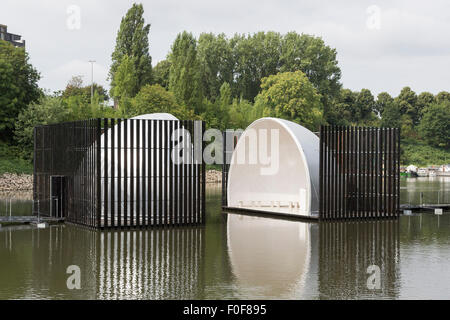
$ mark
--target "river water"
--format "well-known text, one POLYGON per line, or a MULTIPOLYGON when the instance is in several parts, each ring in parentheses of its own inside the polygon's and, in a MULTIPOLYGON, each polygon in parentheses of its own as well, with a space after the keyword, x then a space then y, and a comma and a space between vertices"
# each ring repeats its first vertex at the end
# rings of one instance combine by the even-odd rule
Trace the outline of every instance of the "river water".
MULTIPOLYGON (((410 216, 403 216, 397 221, 306 223, 221 213, 221 191, 219 187, 207 187, 207 222, 205 226, 131 231, 94 231, 69 225, 61 225, 39 230, 30 226, 0 228, 0 299, 277 299, 450 299, 450 212, 437 217, 432 213, 415 213, 410 216), (81 289, 68 290, 67 279, 71 276, 66 272, 69 266, 79 266, 81 277, 81 289)), ((450 202, 450 177, 401 179, 401 203, 425 203, 450 202)), ((9 214, 9 199, 13 197, 11 215, 30 215, 32 199, 24 194, 0 195, 0 215, 9 214)))

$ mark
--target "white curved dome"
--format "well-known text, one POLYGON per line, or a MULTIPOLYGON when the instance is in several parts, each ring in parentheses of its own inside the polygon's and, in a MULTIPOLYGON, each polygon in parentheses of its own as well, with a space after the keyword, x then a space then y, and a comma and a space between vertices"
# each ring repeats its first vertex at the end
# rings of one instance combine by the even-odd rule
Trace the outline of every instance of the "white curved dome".
POLYGON ((319 181, 320 139, 312 132, 299 124, 282 119, 274 118, 262 118, 253 122, 242 134, 233 153, 228 176, 228 206, 249 208, 258 210, 310 216, 313 213, 317 213, 319 208, 319 181), (252 157, 259 156, 264 152, 263 148, 267 149, 268 158, 272 165, 278 161, 277 170, 267 175, 267 165, 258 159, 257 163, 252 162, 252 157), (268 136, 266 146, 259 141, 255 143, 249 143, 255 136, 259 139, 264 135, 268 136), (273 144, 271 137, 271 132, 278 132, 278 150, 273 144), (245 162, 239 161, 240 156, 245 155, 245 162))
POLYGON ((155 120, 180 120, 171 114, 167 113, 153 113, 151 114, 147 114, 136 116, 130 119, 136 119, 155 120))

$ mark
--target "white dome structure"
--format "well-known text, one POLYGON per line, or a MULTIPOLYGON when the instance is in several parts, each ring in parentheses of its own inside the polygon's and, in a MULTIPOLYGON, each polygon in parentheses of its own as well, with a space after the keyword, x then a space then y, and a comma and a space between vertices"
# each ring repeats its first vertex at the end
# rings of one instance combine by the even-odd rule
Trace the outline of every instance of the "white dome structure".
POLYGON ((227 197, 227 207, 241 208, 278 213, 305 216, 313 216, 317 214, 319 209, 319 188, 320 138, 306 128, 296 123, 282 119, 274 118, 262 118, 253 122, 242 134, 232 155, 228 176, 227 197))
MULTIPOLYGON (((122 149, 117 149, 117 141, 115 142, 116 152, 112 154, 111 148, 107 149, 108 162, 105 164, 105 155, 104 142, 106 137, 110 147, 112 135, 119 137, 119 127, 116 123, 113 127, 109 128, 100 136, 100 146, 102 146, 100 155, 101 161, 101 165, 100 169, 102 174, 101 183, 102 187, 101 196, 102 200, 104 197, 104 180, 103 173, 106 165, 109 178, 114 170, 115 174, 116 186, 114 192, 115 199, 118 199, 120 193, 122 194, 120 203, 115 202, 114 208, 108 207, 108 215, 113 208, 116 211, 120 205, 124 216, 138 213, 135 205, 132 213, 129 205, 126 213, 124 199, 126 194, 128 204, 137 200, 134 198, 138 193, 138 185, 143 186, 148 184, 148 178, 136 174, 137 168, 147 168, 152 160, 156 158, 156 166, 159 167, 159 154, 164 151, 158 145, 154 145, 154 139, 147 139, 138 147, 142 150, 139 154, 136 136, 142 136, 143 126, 138 130, 136 124, 134 127, 134 135, 129 124, 125 133, 125 126, 121 124, 120 131, 121 143, 122 149), (119 166, 117 151, 119 152, 121 160, 119 166), (122 178, 120 180, 116 177, 119 171, 122 178), (128 149, 124 149, 125 143, 126 136, 128 149), (115 159, 113 166, 111 160, 113 156, 115 159), (150 159, 147 153, 150 147, 150 159), (131 185, 132 178, 134 182, 132 187, 131 185), (131 168, 134 168, 134 172, 131 172, 131 168), (135 137, 132 142, 133 134, 135 137), (125 180, 127 184, 125 189, 125 180), (133 148, 132 152, 129 148, 133 148), (144 149, 146 154, 144 156, 144 149)), ((128 119, 131 120, 171 120, 178 121, 176 117, 168 113, 154 113, 141 115, 128 119)), ((140 188, 139 195, 144 207, 149 206, 151 201, 157 201, 159 194, 159 189, 156 190, 156 194, 152 193, 151 199, 147 199, 147 193, 140 188)), ((155 172, 147 172, 147 175, 151 175, 150 181, 152 186, 156 178, 158 184, 162 184, 163 188, 168 188, 164 184, 164 179, 157 177, 155 172)), ((110 199, 112 194, 111 183, 108 183, 108 198, 110 199)), ((104 202, 102 205, 102 215, 105 214, 104 202)), ((167 162, 166 154, 163 153, 163 161, 167 162)), ((159 130, 157 130, 156 140, 159 141, 159 130)), ((160 124, 155 124, 158 129, 160 124)), ((167 182, 170 184, 172 179, 167 182)))

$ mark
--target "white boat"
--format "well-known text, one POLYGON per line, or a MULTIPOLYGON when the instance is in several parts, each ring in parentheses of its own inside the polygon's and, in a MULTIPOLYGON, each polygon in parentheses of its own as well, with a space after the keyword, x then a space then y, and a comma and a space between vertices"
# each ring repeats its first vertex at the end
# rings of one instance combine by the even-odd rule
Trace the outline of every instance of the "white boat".
POLYGON ((424 168, 419 168, 417 171, 417 175, 420 177, 428 177, 429 173, 428 169, 424 168))
POLYGON ((437 175, 436 171, 434 170, 429 170, 429 177, 436 177, 437 175))

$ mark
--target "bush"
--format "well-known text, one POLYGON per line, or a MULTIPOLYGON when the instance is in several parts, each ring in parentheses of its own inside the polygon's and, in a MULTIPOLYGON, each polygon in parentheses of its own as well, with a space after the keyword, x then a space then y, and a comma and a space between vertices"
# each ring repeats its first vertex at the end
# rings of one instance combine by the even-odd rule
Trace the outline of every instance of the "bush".
POLYGON ((423 139, 429 144, 433 146, 438 147, 449 149, 450 147, 450 102, 446 101, 439 104, 434 104, 427 108, 425 111, 419 127, 419 132, 423 139))

